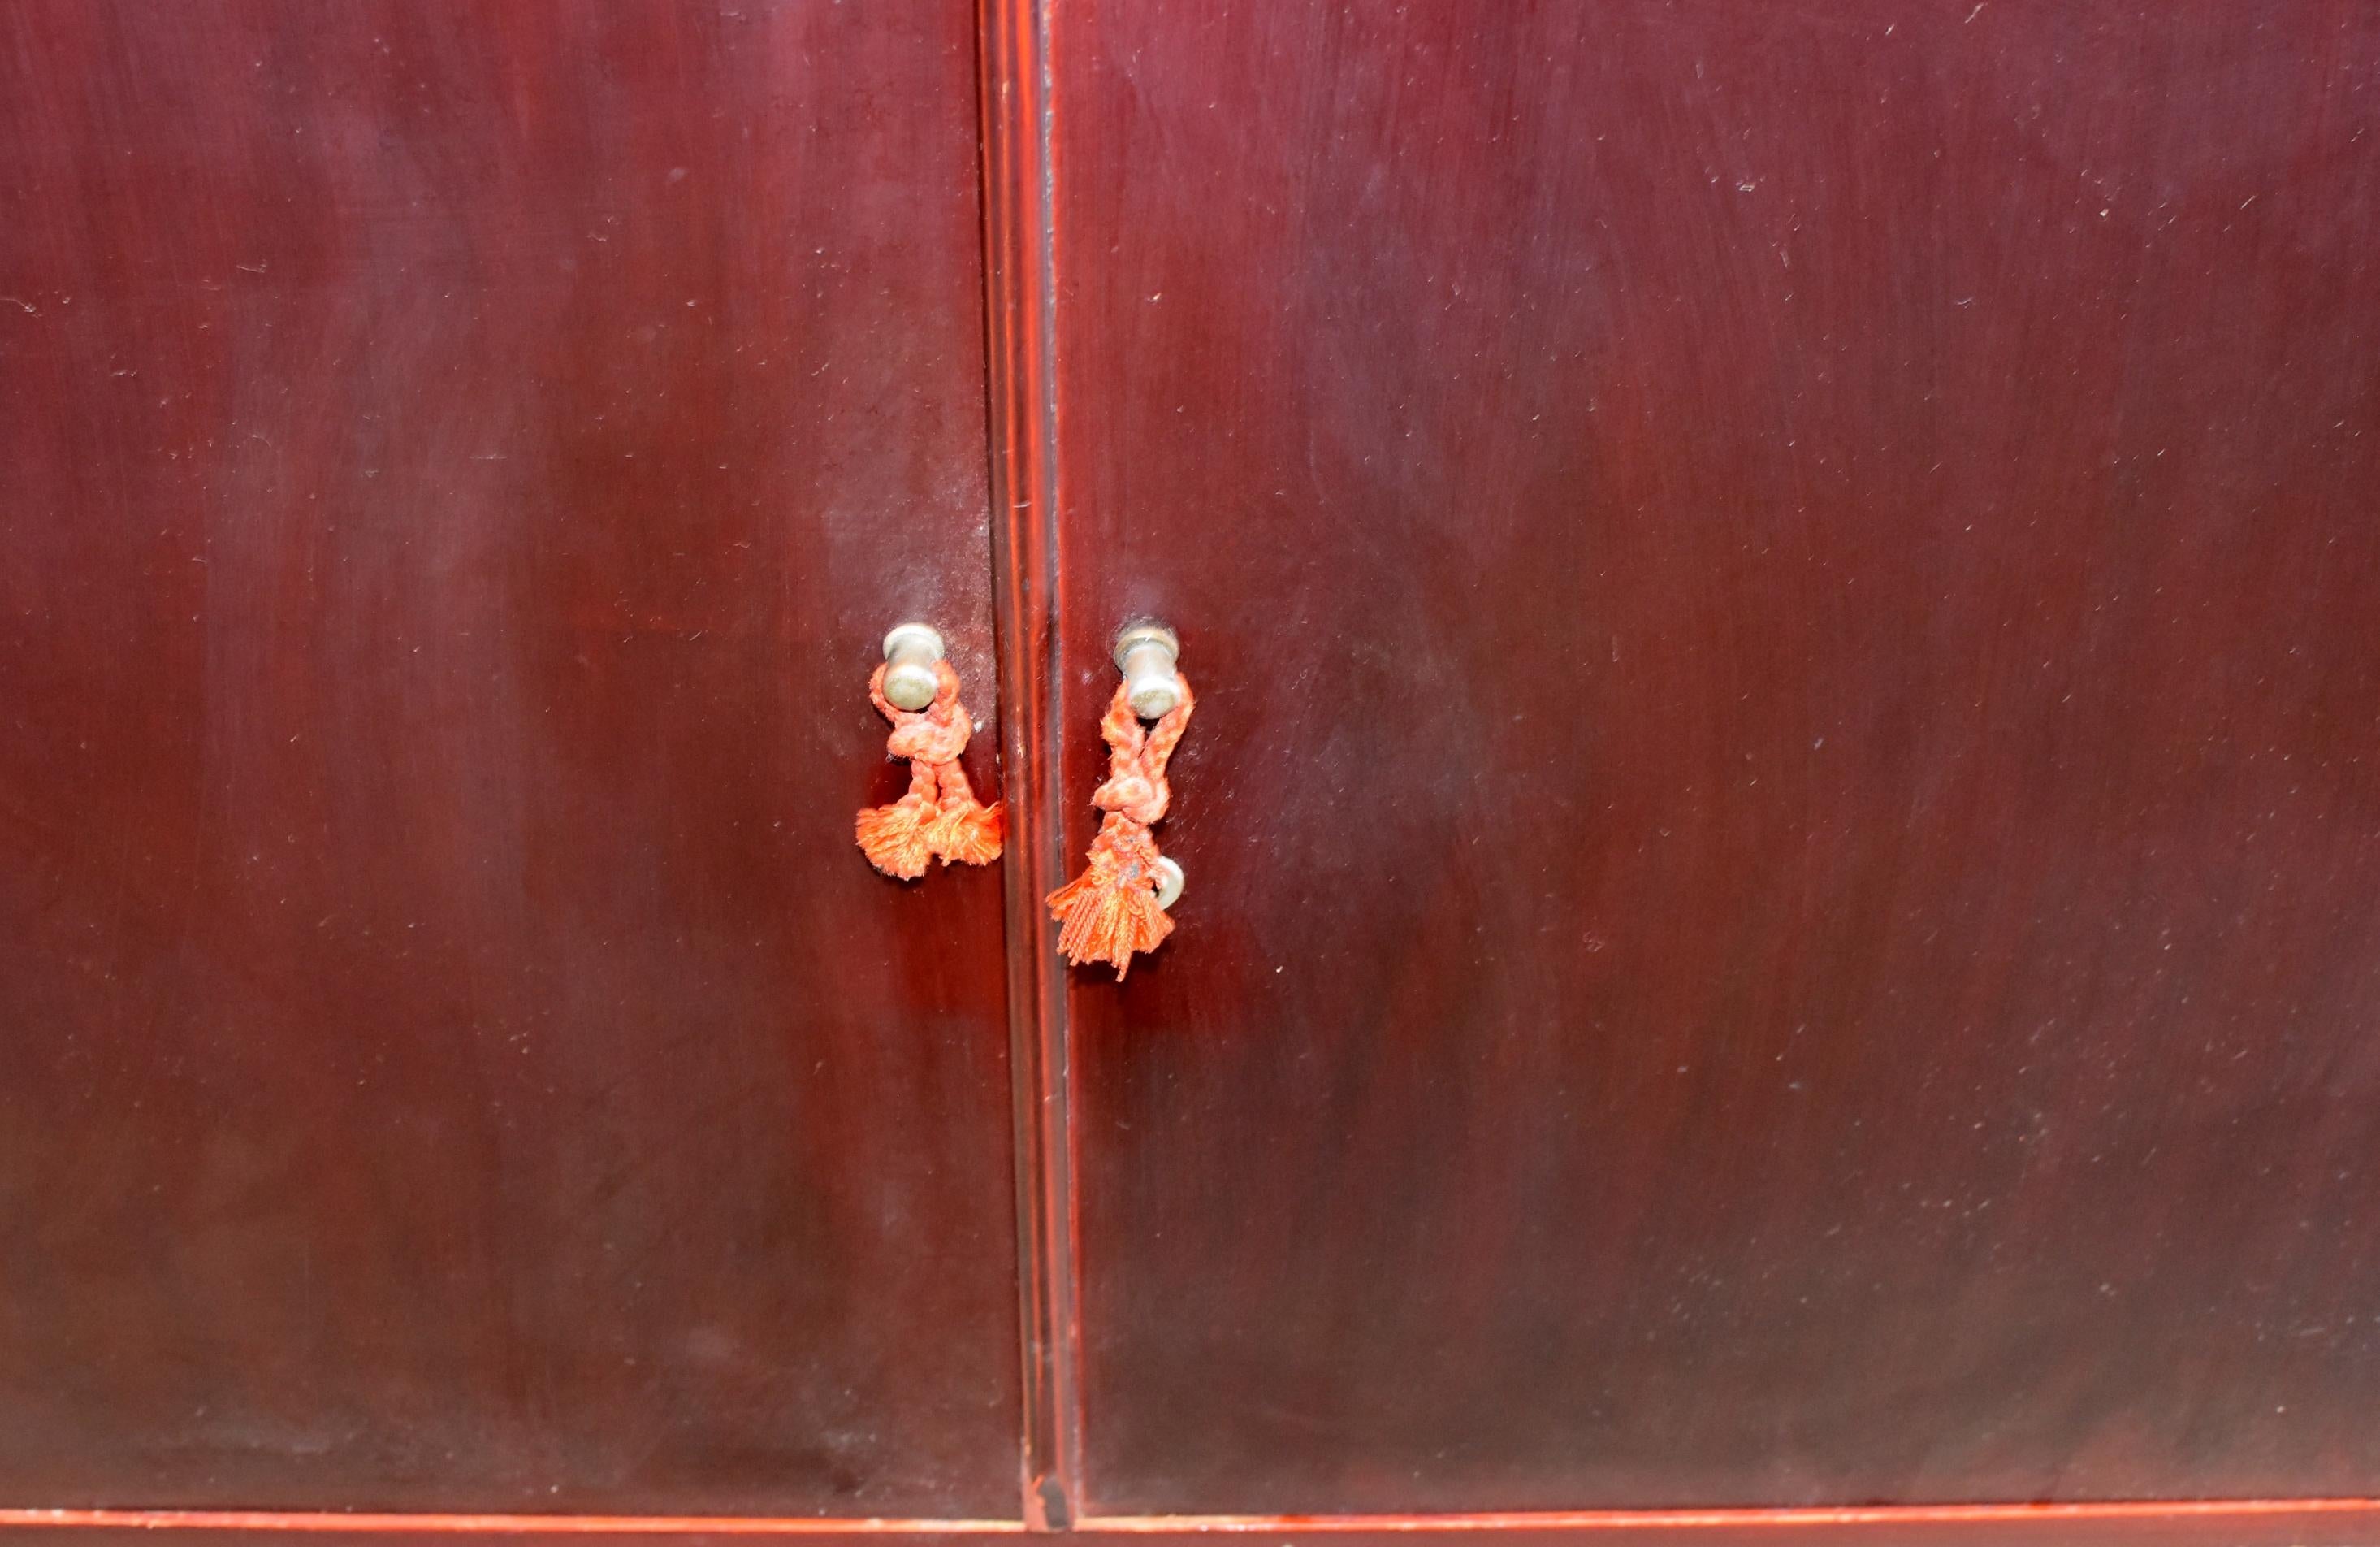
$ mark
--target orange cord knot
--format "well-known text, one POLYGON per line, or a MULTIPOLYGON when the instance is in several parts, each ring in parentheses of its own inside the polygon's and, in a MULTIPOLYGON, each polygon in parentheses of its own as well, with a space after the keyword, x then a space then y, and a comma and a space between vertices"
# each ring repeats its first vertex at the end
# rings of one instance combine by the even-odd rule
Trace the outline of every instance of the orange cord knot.
POLYGON ((920 877, 933 859, 981 865, 1000 858, 1004 811, 1000 802, 987 808, 978 803, 959 763, 971 732, 971 720, 958 699, 960 679, 947 662, 936 662, 937 693, 924 711, 902 711, 881 693, 887 667, 879 665, 868 683, 871 701, 893 726, 887 742, 889 756, 911 761, 911 789, 892 804, 863 810, 856 818, 856 842, 872 864, 885 874, 906 880, 920 877))
POLYGON ((1158 901, 1160 852, 1149 827, 1165 815, 1171 797, 1165 769, 1195 707, 1188 683, 1177 675, 1178 705, 1146 729, 1131 707, 1127 688, 1120 685, 1100 726, 1111 751, 1110 777, 1093 794, 1093 804, 1108 813, 1089 847, 1087 871, 1046 899, 1054 919, 1061 924, 1060 949, 1075 966, 1100 960, 1114 966, 1121 981, 1135 953, 1152 951, 1171 933, 1173 924, 1158 901))

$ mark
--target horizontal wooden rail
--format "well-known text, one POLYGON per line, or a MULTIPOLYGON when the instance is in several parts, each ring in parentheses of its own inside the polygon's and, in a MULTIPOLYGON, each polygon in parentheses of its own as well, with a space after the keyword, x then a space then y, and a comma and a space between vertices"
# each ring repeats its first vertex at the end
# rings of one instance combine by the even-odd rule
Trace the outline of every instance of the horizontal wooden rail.
MULTIPOLYGON (((1932 1504, 1830 1507, 1676 1509, 1397 1516, 1232 1516, 1087 1517, 1064 1535, 1113 1538, 1118 1547, 1151 1547, 1150 1540, 1263 1535, 1288 1545, 1304 1539, 1390 1539, 1420 1533, 1493 1532, 1539 1547, 1567 1541, 1609 1547, 1691 1539, 1701 1544, 1801 1541, 1888 1547, 2050 1547, 2131 1544, 2184 1547, 2380 1547, 2380 1498, 1932 1504)), ((0 1508, 0 1534, 10 1530, 293 1532, 364 1541, 415 1535, 472 1536, 526 1541, 590 1536, 638 1537, 691 1542, 747 1537, 905 1538, 939 1542, 1032 1534, 1022 1522, 999 1520, 79 1508, 0 1508)))

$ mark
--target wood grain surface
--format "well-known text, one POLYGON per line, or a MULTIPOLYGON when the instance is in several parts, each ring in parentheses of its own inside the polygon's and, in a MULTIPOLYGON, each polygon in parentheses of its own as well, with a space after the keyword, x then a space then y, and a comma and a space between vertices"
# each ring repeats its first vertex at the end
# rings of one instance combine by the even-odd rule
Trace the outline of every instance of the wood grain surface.
POLYGON ((1530 4, 1065 0, 1053 14, 1059 391, 1073 846, 1088 834, 1111 630, 1144 613, 1176 626, 1198 699, 1162 841, 1189 876, 1173 938, 1124 984, 1080 973, 1071 994, 1087 1506, 1093 1514, 1393 1512, 2380 1492, 2380 14, 2357 4, 1530 4))
POLYGON ((852 812, 904 787, 863 688, 884 628, 918 615, 949 636, 985 729, 970 757, 979 787, 995 787, 974 15, 970 4, 146 3, 27 0, 0 8, 0 1503, 1014 1517, 1019 1364, 999 876, 987 870, 886 882, 851 847, 852 812))

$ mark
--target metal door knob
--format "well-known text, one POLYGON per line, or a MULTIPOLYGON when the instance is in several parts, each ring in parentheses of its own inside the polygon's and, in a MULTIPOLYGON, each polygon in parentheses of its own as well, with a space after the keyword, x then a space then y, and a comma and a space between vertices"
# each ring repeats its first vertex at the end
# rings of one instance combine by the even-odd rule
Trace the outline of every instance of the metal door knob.
POLYGON ((1128 627, 1117 636, 1112 658, 1126 680, 1128 701, 1138 717, 1154 721, 1172 712, 1180 702, 1176 666, 1179 649, 1178 636, 1161 625, 1146 624, 1128 627))
POLYGON ((927 625, 914 623, 898 626, 884 638, 883 653, 887 665, 883 686, 884 698, 897 708, 912 712, 925 710, 933 700, 939 686, 934 665, 944 659, 945 644, 940 633, 927 625))

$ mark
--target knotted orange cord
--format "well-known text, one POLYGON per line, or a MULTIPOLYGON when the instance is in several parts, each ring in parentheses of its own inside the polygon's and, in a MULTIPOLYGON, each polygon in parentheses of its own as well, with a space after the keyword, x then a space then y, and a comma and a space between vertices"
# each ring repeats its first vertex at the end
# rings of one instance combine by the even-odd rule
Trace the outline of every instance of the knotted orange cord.
POLYGON ((1100 960, 1114 966, 1121 981, 1135 952, 1150 952, 1172 932, 1172 922, 1157 902, 1159 849, 1149 827, 1165 815, 1171 795, 1165 768, 1195 706, 1188 683, 1176 674, 1179 704, 1146 730, 1131 706, 1127 685, 1120 685, 1099 728, 1111 750, 1110 777, 1093 793, 1093 804, 1108 813, 1090 845, 1087 871, 1046 899, 1054 919, 1062 924, 1060 949, 1075 966, 1100 960))
POLYGON ((960 680, 947 662, 933 663, 938 689, 925 711, 902 711, 881 693, 887 667, 880 664, 869 680, 869 699, 893 726, 887 742, 888 755, 911 761, 911 789, 893 804, 862 810, 856 818, 856 841, 871 863, 886 874, 906 880, 923 875, 932 859, 981 865, 1000 857, 1004 809, 998 801, 987 809, 977 801, 958 760, 968 742, 972 722, 958 698, 960 680))

